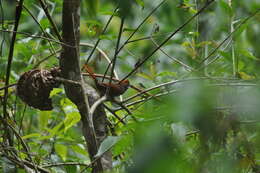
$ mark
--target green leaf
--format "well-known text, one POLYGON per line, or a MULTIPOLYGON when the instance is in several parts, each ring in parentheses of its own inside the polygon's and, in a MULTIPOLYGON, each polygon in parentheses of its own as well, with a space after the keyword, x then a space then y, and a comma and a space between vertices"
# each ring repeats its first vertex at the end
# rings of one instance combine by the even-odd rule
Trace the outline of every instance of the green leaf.
POLYGON ((116 144, 113 148, 113 155, 116 156, 124 152, 132 146, 133 142, 133 136, 129 134, 130 135, 125 135, 121 137, 121 138, 116 144))
POLYGON ((104 40, 110 40, 111 41, 115 39, 117 37, 113 35, 101 35, 100 34, 99 39, 104 40))
POLYGON ((244 80, 250 80, 255 79, 255 76, 249 75, 247 73, 243 72, 238 72, 239 77, 244 80))
POLYGON ((196 9, 191 7, 190 9, 189 7, 189 12, 192 14, 196 14, 197 12, 197 10, 196 9))
POLYGON ((245 31, 248 27, 249 23, 248 25, 248 22, 243 24, 235 31, 234 36, 234 38, 238 37, 242 34, 240 33, 244 33, 242 32, 245 31))
POLYGON ((99 14, 104 15, 110 15, 108 16, 116 15, 116 13, 115 15, 113 11, 102 11, 100 12, 99 13, 99 14))
POLYGON ((143 8, 144 8, 144 4, 143 0, 135 0, 137 4, 141 6, 143 8))
POLYGON ((219 1, 221 9, 231 17, 233 15, 233 11, 229 4, 226 2, 222 0, 219 1))
POLYGON ((41 136, 41 134, 39 133, 31 133, 31 134, 23 136, 22 139, 23 139, 35 138, 41 136))
POLYGON ((217 52, 223 57, 229 61, 231 61, 232 60, 231 55, 229 52, 219 51, 217 52))
POLYGON ((51 98, 55 95, 62 92, 64 90, 60 88, 55 88, 51 91, 50 95, 50 99, 51 98))
POLYGON ((65 145, 61 144, 55 144, 54 147, 57 154, 61 157, 63 161, 66 161, 67 155, 67 147, 65 145))
POLYGON ((195 46, 198 47, 203 47, 207 45, 211 45, 213 43, 210 41, 203 41, 199 43, 195 46))
POLYGON ((156 67, 154 63, 150 63, 149 70, 150 68, 150 73, 153 80, 156 76, 157 72, 156 67))
POLYGON ((241 49, 240 48, 239 53, 246 57, 254 60, 258 60, 258 58, 257 58, 249 51, 245 49, 241 49))
POLYGON ((99 157, 100 156, 106 152, 110 149, 119 141, 121 137, 115 136, 108 136, 101 144, 96 155, 95 156, 95 157, 99 157))
POLYGON ((153 77, 151 75, 144 73, 137 73, 137 76, 144 78, 144 79, 153 80, 153 77))
POLYGON ((67 113, 66 116, 65 121, 64 119, 65 131, 67 130, 74 125, 80 121, 81 117, 79 113, 77 112, 70 112, 72 113, 67 113))
POLYGON ((88 151, 87 153, 85 148, 80 146, 81 145, 72 145, 71 147, 74 152, 81 154, 85 156, 88 156, 88 151))
POLYGON ((165 77, 166 76, 173 77, 177 77, 177 73, 176 72, 164 71, 165 72, 160 72, 157 76, 165 77))
POLYGON ((97 12, 99 8, 99 0, 87 0, 85 1, 86 3, 88 14, 92 17, 93 17, 97 15, 97 12))
POLYGON ((55 126, 55 127, 51 129, 47 129, 50 134, 51 135, 47 138, 50 138, 54 136, 59 134, 61 131, 62 133, 65 127, 64 122, 60 122, 60 123, 55 126))
POLYGON ((39 116, 39 123, 40 129, 45 129, 43 128, 47 127, 48 123, 49 118, 50 119, 52 111, 40 111, 39 116))
POLYGON ((50 28, 49 22, 47 18, 43 18, 45 19, 40 20, 40 24, 41 26, 44 30, 48 28, 49 26, 50 28))
POLYGON ((88 24, 91 24, 93 26, 102 26, 102 25, 99 21, 95 20, 86 20, 84 21, 88 24))
POLYGON ((240 71, 245 67, 245 63, 243 61, 239 61, 238 64, 238 70, 240 71))

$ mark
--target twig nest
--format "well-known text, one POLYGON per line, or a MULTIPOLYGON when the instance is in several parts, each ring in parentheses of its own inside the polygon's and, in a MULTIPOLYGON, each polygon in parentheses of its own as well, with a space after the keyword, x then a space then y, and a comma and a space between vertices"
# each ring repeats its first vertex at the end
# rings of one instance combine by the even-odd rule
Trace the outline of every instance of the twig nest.
POLYGON ((56 87, 59 87, 60 83, 54 78, 60 76, 61 71, 59 67, 54 67, 49 70, 39 69, 37 69, 31 70, 22 74, 18 82, 17 87, 17 94, 21 99, 23 101, 30 106, 36 108, 40 110, 51 110, 53 109, 52 105, 52 101, 49 97, 49 95, 52 89, 56 87))

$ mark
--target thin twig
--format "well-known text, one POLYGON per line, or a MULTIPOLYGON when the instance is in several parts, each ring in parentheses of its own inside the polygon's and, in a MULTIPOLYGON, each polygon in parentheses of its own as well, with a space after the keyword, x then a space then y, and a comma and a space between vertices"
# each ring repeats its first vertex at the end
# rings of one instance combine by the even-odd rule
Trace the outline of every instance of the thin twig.
POLYGON ((142 91, 132 96, 131 96, 123 101, 122 103, 124 103, 128 102, 128 101, 133 99, 142 94, 146 92, 148 92, 152 90, 156 89, 170 85, 172 85, 176 83, 185 82, 194 80, 209 79, 211 78, 207 77, 203 77, 201 78, 193 78, 189 79, 175 80, 168 82, 163 83, 152 87, 142 91))
MULTIPOLYGON (((133 40, 129 40, 127 44, 137 42, 139 41, 150 40, 151 36, 145 36, 145 37, 138 38, 133 40)), ((160 38, 162 36, 169 36, 169 35, 173 33, 171 32, 166 32, 168 33, 163 33, 155 35, 152 36, 152 38, 160 38)))
POLYGON ((56 163, 44 165, 40 166, 43 168, 55 167, 64 166, 71 166, 69 165, 78 166, 89 166, 89 164, 82 163, 78 162, 66 162, 62 163, 56 163))
POLYGON ((44 0, 39 0, 40 3, 45 13, 45 14, 50 22, 54 30, 54 31, 60 42, 62 42, 62 38, 54 21, 53 21, 51 16, 48 10, 48 6, 42 1, 44 0))
POLYGON ((12 128, 12 130, 14 133, 17 139, 19 139, 28 157, 29 158, 31 163, 32 163, 34 169, 37 173, 37 169, 38 170, 36 165, 29 152, 30 151, 29 148, 18 132, 16 130, 9 122, 5 121, 5 125, 6 123, 11 130, 12 128))
MULTIPOLYGON (((24 4, 23 7, 33 19, 37 25, 38 25, 40 29, 43 33, 44 36, 47 37, 48 37, 48 35, 45 31, 41 25, 31 12, 24 4)), ((50 52, 55 53, 54 47, 53 46, 50 40, 48 40, 48 42, 50 46, 50 52)))
POLYGON ((121 81, 125 80, 126 79, 130 76, 137 71, 137 69, 143 65, 148 59, 152 57, 154 53, 158 51, 159 49, 160 48, 166 43, 177 33, 181 30, 188 24, 197 16, 205 10, 214 0, 210 0, 212 1, 207 1, 207 3, 195 14, 191 17, 185 22, 177 29, 168 37, 157 47, 147 56, 139 63, 138 64, 135 68, 124 77, 121 81))
POLYGON ((123 124, 125 125, 126 124, 114 111, 106 105, 104 103, 103 105, 105 108, 106 109, 116 118, 123 124))
POLYGON ((65 46, 74 48, 76 46, 72 46, 60 41, 58 41, 54 39, 41 36, 33 35, 29 33, 17 31, 5 30, 0 29, 1 32, 5 32, 14 33, 21 34, 29 37, 36 38, 44 39, 45 40, 54 42, 58 44, 63 45, 65 46))
POLYGON ((257 10, 252 14, 246 18, 231 32, 230 33, 215 49, 204 59, 200 62, 199 67, 199 68, 195 70, 199 70, 203 68, 204 68, 204 67, 209 65, 209 63, 205 65, 202 64, 208 59, 214 54, 215 54, 218 49, 228 40, 229 40, 234 33, 244 24, 250 19, 255 16, 259 11, 260 13, 260 9, 257 10))
MULTIPOLYGON (((175 58, 171 56, 167 53, 161 48, 158 49, 165 55, 172 60, 185 67, 185 69, 188 69, 186 70, 191 71, 193 68, 184 63, 176 58, 175 58)), ((152 37, 151 35, 151 40, 156 47, 160 47, 159 46, 156 41, 152 38, 152 37)))
POLYGON ((62 49, 60 49, 56 51, 54 50, 55 51, 46 57, 42 59, 33 66, 33 69, 38 68, 40 64, 47 60, 51 57, 62 51, 62 49))
POLYGON ((73 80, 65 79, 60 77, 56 77, 55 80, 56 80, 63 83, 73 84, 76 85, 81 86, 81 83, 73 80))
MULTIPOLYGON (((113 12, 113 13, 110 17, 102 31, 101 34, 102 35, 105 33, 108 27, 114 16, 114 15, 118 9, 118 7, 116 7, 113 12)), ((93 47, 93 48, 86 61, 85 64, 89 64, 88 63, 92 56, 100 41, 101 41, 100 37, 96 42, 94 46, 93 47)))
MULTIPOLYGON (((34 165, 30 162, 26 160, 22 160, 17 157, 12 156, 14 157, 12 157, 4 153, 3 152, 3 157, 4 157, 18 165, 23 168, 25 168, 25 165, 29 167, 30 168, 34 168, 34 165)), ((49 171, 41 167, 36 165, 38 171, 40 171, 42 173, 50 173, 49 171)))
MULTIPOLYGON (((130 84, 130 88, 131 88, 139 92, 141 92, 143 93, 139 95, 145 94, 147 96, 152 96, 152 94, 150 94, 150 93, 139 88, 135 86, 130 84)), ((95 74, 94 73, 95 77, 100 78, 110 79, 110 76, 105 76, 105 78, 103 74, 95 74)), ((82 73, 83 76, 90 76, 90 74, 86 73, 82 73)), ((118 82, 121 80, 114 78, 111 79, 114 81, 118 82)), ((123 101, 121 100, 120 100, 121 102, 123 101)))
MULTIPOLYGON (((153 98, 155 98, 163 96, 177 92, 177 90, 170 90, 172 91, 168 91, 161 93, 155 95, 147 98, 142 98, 144 99, 137 100, 133 102, 126 104, 124 105, 127 107, 135 105, 141 103, 151 100, 153 98)), ((119 107, 112 110, 115 112, 116 112, 123 109, 122 107, 119 107)))
POLYGON ((131 39, 140 28, 150 17, 153 13, 154 14, 157 9, 159 9, 159 7, 167 0, 164 0, 162 1, 148 14, 144 19, 137 27, 131 34, 128 38, 122 45, 118 50, 119 53, 123 47, 124 49, 124 46, 130 42, 129 40, 131 39))
MULTIPOLYGON (((124 21, 124 17, 123 19, 122 17, 119 30, 118 34, 117 41, 114 53, 114 56, 110 63, 108 65, 106 70, 104 74, 105 77, 106 75, 111 64, 112 64, 111 71, 110 75, 109 84, 111 84, 113 76, 113 70, 114 72, 116 62, 118 55, 119 51, 118 53, 119 45, 120 43, 123 30, 124 21)), ((107 94, 109 91, 109 86, 106 91, 107 94)), ((104 79, 103 77, 102 81, 103 83, 103 79, 104 79)))
MULTIPOLYGON (((128 38, 122 45, 119 49, 118 46, 118 41, 117 43, 114 56, 114 60, 116 58, 118 54, 124 47, 127 43, 135 34, 145 22, 163 3, 167 0, 164 0, 156 6, 148 15, 137 27, 131 34, 128 38)), ((112 62, 113 64, 113 59, 110 64, 108 66, 104 74, 106 74, 104 75, 105 77, 107 72, 111 64, 112 62)), ((120 38, 121 36, 121 28, 119 34, 120 38)), ((120 83, 122 81, 121 79, 120 83)), ((113 70, 113 67, 112 68, 113 70)))
MULTIPOLYGON (((117 55, 124 47, 128 42, 135 34, 140 28, 149 18, 166 0, 164 0, 158 4, 146 17, 137 27, 131 34, 128 38, 122 45, 121 47, 116 49, 115 54, 116 57, 117 55)), ((108 69, 109 68, 111 64, 109 64, 105 72, 105 74, 107 73, 108 69)), ((120 83, 122 81, 121 79, 120 83)), ((113 60, 112 61, 113 63, 113 60)))
POLYGON ((6 86, 0 88, 0 90, 2 90, 8 88, 13 87, 17 85, 17 83, 12 83, 14 84, 10 84, 6 86))
MULTIPOLYGON (((81 41, 80 46, 86 46, 91 47, 95 50, 96 49, 100 54, 101 52, 101 54, 105 59, 108 63, 111 63, 111 61, 107 54, 100 48, 99 48, 97 45, 95 49, 95 45, 88 43, 82 42, 81 41)), ((114 69, 114 76, 117 78, 115 79, 119 79, 118 75, 114 69)), ((105 76, 103 75, 102 75, 103 77, 105 76)))
POLYGON ((114 99, 112 102, 116 103, 118 105, 128 113, 128 115, 126 115, 126 118, 129 114, 130 115, 135 122, 139 122, 138 121, 133 115, 129 109, 121 102, 119 102, 114 99))
POLYGON ((103 102, 107 100, 107 96, 105 95, 103 96, 96 101, 90 108, 89 113, 89 117, 90 125, 91 123, 92 127, 90 127, 94 129, 93 116, 95 111, 99 105, 103 103, 103 102))

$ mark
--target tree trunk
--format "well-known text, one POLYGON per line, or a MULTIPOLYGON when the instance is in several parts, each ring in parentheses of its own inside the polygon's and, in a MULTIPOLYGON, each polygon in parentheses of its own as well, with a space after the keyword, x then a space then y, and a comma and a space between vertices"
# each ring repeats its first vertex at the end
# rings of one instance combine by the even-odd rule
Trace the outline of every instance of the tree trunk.
MULTIPOLYGON (((78 85, 68 83, 64 84, 66 94, 71 101, 76 105, 80 113, 81 117, 82 126, 83 134, 85 138, 87 145, 88 152, 90 156, 92 162, 95 158, 94 157, 97 152, 98 148, 100 144, 107 135, 106 121, 106 117, 105 112, 102 106, 98 107, 94 115, 94 129, 91 124, 89 116, 89 108, 99 97, 96 91, 87 84, 83 80, 80 69, 79 52, 79 47, 80 33, 79 29, 80 23, 80 0, 63 0, 62 28, 62 32, 63 42, 67 44, 63 46, 63 48, 60 59, 60 65, 62 73, 63 78, 76 81, 82 84, 78 85)), ((105 169, 111 168, 112 160, 111 153, 107 152, 101 158, 96 160, 91 167, 93 168, 92 172, 101 172, 105 169)))

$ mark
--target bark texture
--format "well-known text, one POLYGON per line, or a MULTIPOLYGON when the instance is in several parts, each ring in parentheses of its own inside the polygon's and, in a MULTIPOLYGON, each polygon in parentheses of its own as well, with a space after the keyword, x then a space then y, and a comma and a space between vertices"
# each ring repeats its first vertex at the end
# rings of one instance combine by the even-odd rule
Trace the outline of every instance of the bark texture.
MULTIPOLYGON (((60 59, 60 64, 62 76, 63 78, 76 81, 82 84, 80 85, 70 84, 68 83, 64 84, 66 94, 71 101, 77 106, 81 116, 83 134, 85 138, 87 145, 88 152, 92 161, 96 159, 94 157, 97 152, 98 148, 100 144, 104 139, 107 135, 106 120, 106 115, 104 110, 102 106, 98 107, 94 115, 94 129, 91 125, 89 115, 89 108, 99 97, 96 91, 87 84, 83 80, 80 69, 79 52, 79 39, 80 33, 79 29, 80 23, 80 0, 63 0, 62 29, 62 34, 63 42, 67 44, 63 48, 60 59)), ((112 164, 112 158, 110 152, 104 154, 101 158, 95 161, 92 166, 93 169, 92 172, 102 172, 106 169, 111 168, 112 164)))

